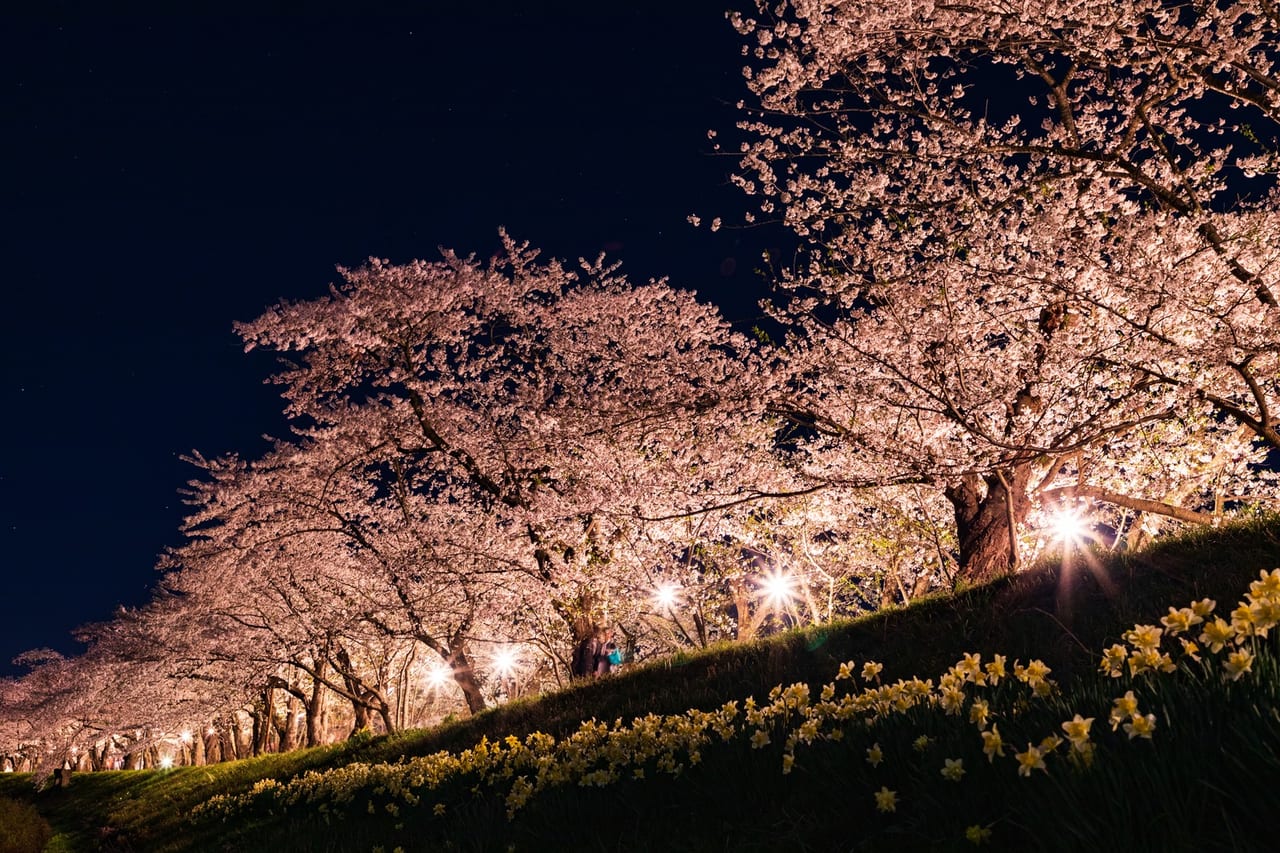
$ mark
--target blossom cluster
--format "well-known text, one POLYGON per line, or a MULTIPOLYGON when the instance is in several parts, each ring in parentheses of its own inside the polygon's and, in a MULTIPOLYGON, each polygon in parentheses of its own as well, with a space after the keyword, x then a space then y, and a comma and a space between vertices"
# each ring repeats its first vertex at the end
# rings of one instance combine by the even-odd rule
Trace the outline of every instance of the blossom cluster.
MULTIPOLYGON (((215 796, 197 809, 197 814, 229 817, 249 807, 284 808, 306 804, 322 811, 349 806, 358 797, 368 797, 368 809, 398 815, 401 806, 418 807, 428 798, 433 815, 446 815, 449 792, 492 790, 503 796, 509 819, 542 791, 565 786, 601 787, 657 775, 675 777, 702 761, 703 750, 715 743, 743 741, 754 751, 781 741, 781 773, 794 772, 798 748, 822 741, 837 742, 856 736, 866 737, 865 760, 875 770, 885 761, 885 752, 874 736, 879 722, 917 710, 960 718, 973 727, 988 763, 1007 758, 1019 777, 1050 770, 1046 759, 1060 751, 1073 766, 1089 766, 1094 762, 1093 718, 1077 713, 1021 752, 1006 742, 999 723, 1013 723, 1030 702, 1051 696, 1058 689, 1043 661, 1012 662, 999 653, 984 662, 980 654, 967 653, 935 681, 914 677, 881 684, 882 664, 872 661, 842 663, 833 681, 822 686, 816 700, 805 682, 773 687, 763 704, 750 697, 707 711, 693 709, 678 715, 650 714, 625 724, 619 719, 610 726, 592 718, 563 740, 541 732, 492 742, 486 739, 459 753, 440 752, 391 764, 354 763, 323 772, 311 771, 290 781, 262 780, 245 794, 215 796)), ((1102 653, 1101 672, 1117 677, 1127 668, 1132 676, 1178 669, 1161 643, 1171 637, 1181 641, 1184 657, 1200 662, 1202 649, 1184 636, 1200 625, 1204 653, 1217 655, 1226 649, 1225 676, 1234 682, 1250 671, 1256 650, 1244 648, 1252 638, 1265 638, 1280 616, 1280 568, 1255 581, 1229 623, 1219 618, 1208 622, 1217 605, 1206 599, 1169 612, 1158 627, 1140 624, 1123 634, 1127 645, 1115 645, 1102 653)), ((1122 730, 1129 740, 1153 738, 1157 716, 1143 711, 1133 689, 1113 701, 1107 720, 1112 731, 1122 730)), ((937 772, 948 782, 961 782, 968 771, 961 757, 945 757, 937 772)), ((899 793, 883 785, 871 795, 876 810, 893 813, 900 806, 899 793)), ((980 844, 990 838, 990 827, 971 826, 965 837, 980 844)), ((923 734, 912 745, 917 753, 929 752, 935 740, 923 734)))

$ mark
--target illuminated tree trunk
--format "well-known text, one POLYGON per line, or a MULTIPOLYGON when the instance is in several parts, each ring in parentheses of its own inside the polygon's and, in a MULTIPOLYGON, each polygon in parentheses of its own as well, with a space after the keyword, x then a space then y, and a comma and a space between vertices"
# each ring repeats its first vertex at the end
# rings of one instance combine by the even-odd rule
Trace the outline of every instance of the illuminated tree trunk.
POLYGON ((959 549, 959 576, 970 583, 980 583, 1011 574, 1017 570, 1019 557, 1016 545, 1017 530, 1026 517, 1030 504, 1026 492, 1031 472, 1029 465, 1023 464, 982 477, 975 474, 966 475, 957 485, 946 487, 945 494, 954 507, 959 549))
POLYGON ((469 713, 474 714, 485 709, 487 704, 482 694, 480 686, 465 649, 465 644, 457 644, 446 660, 454 680, 462 691, 469 713))
MULTIPOLYGON (((306 747, 313 747, 321 744, 321 734, 325 728, 324 684, 317 676, 312 683, 312 688, 306 704, 306 747)), ((321 659, 317 663, 317 671, 322 675, 326 664, 325 660, 321 659)))

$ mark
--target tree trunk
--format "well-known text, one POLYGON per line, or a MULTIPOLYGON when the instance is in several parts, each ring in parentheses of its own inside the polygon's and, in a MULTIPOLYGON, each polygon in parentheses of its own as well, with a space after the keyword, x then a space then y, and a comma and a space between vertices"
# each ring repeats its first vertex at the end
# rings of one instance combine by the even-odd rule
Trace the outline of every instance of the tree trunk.
POLYGON ((293 693, 289 693, 287 697, 283 716, 277 724, 277 731, 280 752, 288 752, 297 748, 299 739, 300 722, 304 713, 302 704, 293 693))
MULTIPOLYGON (((319 676, 313 679, 311 692, 307 703, 306 724, 306 747, 314 747, 320 745, 322 733, 325 729, 324 710, 324 686, 319 676)), ((317 663, 317 674, 323 675, 326 662, 321 658, 317 663)))
POLYGON ((222 745, 222 738, 215 726, 211 725, 206 727, 201 737, 204 743, 204 751, 207 763, 216 763, 226 760, 222 745))
POLYGON ((975 474, 966 475, 958 484, 946 488, 945 495, 953 505, 960 551, 958 576, 971 583, 980 583, 1013 573, 1018 568, 1018 555, 1014 543, 1018 528, 1025 519, 1030 506, 1027 490, 1031 472, 1028 464, 1022 464, 982 478, 975 474))
POLYGON ((358 699, 352 699, 351 702, 353 709, 354 720, 352 730, 348 737, 355 737, 359 732, 370 729, 370 720, 369 709, 367 705, 358 699))
POLYGON ((241 734, 241 727, 238 714, 234 713, 227 717, 227 724, 223 729, 223 748, 224 760, 236 760, 244 756, 244 752, 241 734))
POLYGON ((270 743, 272 731, 273 697, 273 690, 268 687, 259 696, 252 707, 252 752, 254 756, 265 754, 270 751, 270 743))
POLYGON ((751 614, 751 591, 744 578, 736 577, 729 580, 730 589, 736 614, 735 623, 735 639, 739 641, 747 641, 753 639, 759 627, 760 621, 751 614))
POLYGON ((463 644, 456 642, 446 662, 450 669, 453 678, 462 691, 469 712, 473 715, 485 709, 487 705, 463 644))

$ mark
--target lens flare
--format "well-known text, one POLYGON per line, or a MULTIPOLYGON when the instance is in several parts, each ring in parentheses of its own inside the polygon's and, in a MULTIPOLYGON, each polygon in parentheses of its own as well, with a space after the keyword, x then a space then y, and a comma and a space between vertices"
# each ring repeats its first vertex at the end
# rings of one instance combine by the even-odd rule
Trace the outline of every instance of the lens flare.
POLYGON ((782 607, 789 603, 796 595, 796 577, 781 570, 777 570, 763 576, 759 583, 760 596, 772 607, 782 607))
POLYGON ((653 598, 658 607, 663 610, 668 610, 675 606, 679 600, 680 596, 679 587, 673 583, 664 583, 656 588, 653 594, 653 598))
POLYGON ((427 677, 428 685, 434 688, 439 688, 448 683, 452 676, 451 670, 446 664, 442 663, 435 667, 428 673, 427 677))
POLYGON ((497 650, 493 655, 492 662, 496 674, 503 678, 509 678, 514 672, 517 665, 517 654, 515 650, 509 647, 504 647, 497 650))

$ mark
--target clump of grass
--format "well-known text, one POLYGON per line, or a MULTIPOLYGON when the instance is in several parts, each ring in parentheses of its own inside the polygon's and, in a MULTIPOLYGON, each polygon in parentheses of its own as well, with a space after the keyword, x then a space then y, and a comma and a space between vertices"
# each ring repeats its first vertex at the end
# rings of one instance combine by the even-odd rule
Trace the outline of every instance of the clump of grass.
POLYGON ((50 825, 33 805, 6 798, 0 798, 0 853, 41 853, 54 835, 50 825))

